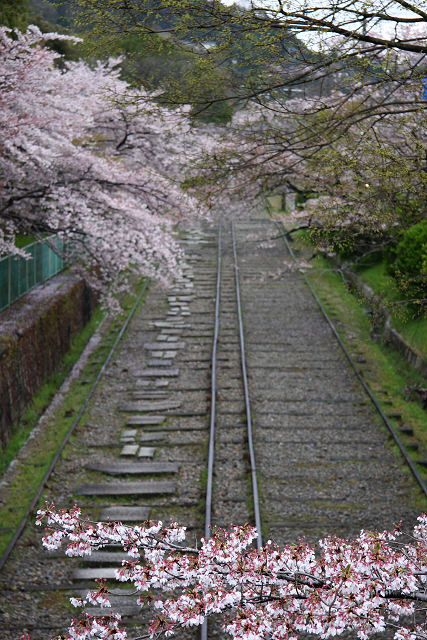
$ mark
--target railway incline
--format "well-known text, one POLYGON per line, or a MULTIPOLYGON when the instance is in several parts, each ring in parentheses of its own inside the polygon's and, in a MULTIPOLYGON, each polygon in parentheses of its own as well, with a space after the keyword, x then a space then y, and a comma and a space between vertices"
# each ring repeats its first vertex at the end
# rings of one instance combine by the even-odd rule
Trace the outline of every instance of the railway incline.
MULTIPOLYGON (((259 526, 260 541, 270 539, 284 545, 305 536, 310 542, 332 533, 350 538, 362 528, 384 528, 402 520, 406 529, 412 526, 418 514, 411 501, 414 484, 390 446, 379 419, 292 259, 275 224, 261 211, 252 218, 223 219, 220 226, 201 224, 181 236, 185 256, 182 275, 167 292, 151 283, 145 301, 133 317, 71 441, 67 444, 41 497, 63 508, 79 503, 85 517, 136 523, 149 519, 174 520, 188 527, 189 538, 204 536, 206 519, 215 527, 250 522, 259 526)), ((46 640, 64 632, 73 612, 68 597, 83 594, 101 577, 114 587, 113 608, 121 613, 131 639, 143 633, 149 615, 138 607, 129 585, 114 582, 114 573, 125 555, 113 547, 84 559, 67 559, 64 553, 48 554, 41 545, 41 531, 28 524, 0 574, 2 640, 16 640, 27 631, 33 640, 46 640)), ((209 638, 209 626, 203 632, 209 638)))

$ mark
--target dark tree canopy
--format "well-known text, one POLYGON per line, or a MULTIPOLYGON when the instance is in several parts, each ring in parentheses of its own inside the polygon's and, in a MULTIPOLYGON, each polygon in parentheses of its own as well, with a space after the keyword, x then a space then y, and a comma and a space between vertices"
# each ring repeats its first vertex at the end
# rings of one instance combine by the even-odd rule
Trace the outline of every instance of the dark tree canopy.
MULTIPOLYGON (((126 35, 156 33, 198 56, 200 69, 222 69, 227 78, 228 98, 238 103, 250 100, 265 101, 290 89, 311 90, 314 78, 328 88, 337 83, 337 72, 344 70, 356 80, 374 74, 380 80, 389 79, 393 72, 394 57, 408 53, 420 55, 416 70, 413 64, 406 74, 424 74, 424 57, 427 52, 426 38, 427 14, 422 0, 411 2, 404 0, 336 0, 332 3, 318 3, 314 0, 296 0, 290 9, 279 0, 267 3, 253 1, 243 7, 236 5, 229 6, 214 0, 72 0, 77 12, 77 24, 82 28, 91 31, 93 44, 103 48, 126 35), (394 52, 389 66, 380 55, 385 53, 394 52)), ((168 90, 170 101, 182 102, 188 97, 180 94, 179 87, 169 83, 168 90)), ((198 82, 193 82, 194 100, 198 97, 204 103, 203 89, 198 82)))
POLYGON ((0 25, 12 28, 25 29, 28 23, 28 4, 27 0, 2 0, 0 3, 0 25))

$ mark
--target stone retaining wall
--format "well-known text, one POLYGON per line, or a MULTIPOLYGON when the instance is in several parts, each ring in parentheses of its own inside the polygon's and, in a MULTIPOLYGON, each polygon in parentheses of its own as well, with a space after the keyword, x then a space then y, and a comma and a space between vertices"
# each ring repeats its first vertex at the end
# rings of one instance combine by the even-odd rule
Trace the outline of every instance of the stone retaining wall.
POLYGON ((62 272, 31 291, 8 308, 0 313, 0 444, 4 448, 20 418, 29 406, 33 396, 53 373, 59 369, 64 356, 70 348, 72 340, 85 327, 97 305, 97 297, 84 281, 70 273, 62 272))
POLYGON ((427 364, 419 354, 411 347, 406 342, 403 337, 397 330, 393 328, 389 312, 378 296, 376 296, 372 288, 367 285, 359 275, 352 271, 346 263, 341 263, 336 256, 327 257, 336 269, 340 271, 347 282, 360 291, 364 295, 368 302, 373 304, 379 317, 383 324, 383 338, 411 364, 414 368, 420 372, 423 377, 427 378, 427 364))

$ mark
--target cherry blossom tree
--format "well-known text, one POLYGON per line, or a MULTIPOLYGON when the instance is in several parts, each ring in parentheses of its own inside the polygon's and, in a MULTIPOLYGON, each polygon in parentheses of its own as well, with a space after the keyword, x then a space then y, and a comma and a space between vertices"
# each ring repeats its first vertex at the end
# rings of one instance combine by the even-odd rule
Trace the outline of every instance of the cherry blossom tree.
POLYGON ((292 3, 253 1, 249 3, 200 2, 193 0, 129 0, 72 0, 76 24, 92 31, 92 47, 109 47, 124 35, 149 37, 160 33, 179 49, 190 50, 196 61, 188 71, 187 83, 166 79, 160 89, 163 104, 180 105, 190 100, 194 111, 233 104, 235 113, 232 125, 222 129, 223 136, 208 152, 202 153, 197 177, 191 176, 190 184, 200 195, 223 195, 225 188, 250 198, 257 194, 291 191, 318 196, 309 203, 307 221, 317 220, 341 234, 346 227, 349 236, 384 232, 384 228, 396 222, 395 213, 402 206, 417 206, 425 197, 425 102, 423 98, 423 80, 427 75, 426 4, 420 0, 340 0, 330 3, 313 0, 296 0, 292 3), (207 79, 215 69, 220 69, 224 91, 209 93, 207 79))
MULTIPOLYGON (((161 522, 148 521, 140 526, 126 526, 121 523, 94 523, 82 519, 79 507, 57 512, 53 504, 38 512, 37 521, 48 529, 42 543, 50 550, 56 550, 68 539, 67 556, 83 556, 110 544, 121 545, 129 557, 116 572, 117 580, 133 582, 141 607, 152 603, 155 613, 148 633, 151 638, 174 635, 179 629, 199 626, 207 617, 220 615, 223 619, 223 628, 233 639, 260 640, 270 636, 273 640, 297 638, 299 632, 308 632, 323 638, 333 637, 347 631, 354 631, 363 640, 390 627, 396 640, 425 640, 426 634, 425 603, 427 599, 427 515, 420 516, 411 536, 403 535, 398 525, 393 532, 363 531, 355 540, 343 540, 333 536, 320 540, 316 549, 302 541, 281 549, 270 541, 259 551, 250 546, 258 534, 251 526, 232 527, 230 532, 215 528, 211 538, 201 540, 201 548, 185 546, 185 528, 173 523, 165 528, 161 522), (149 593, 153 589, 164 591, 163 597, 149 593)), ((69 637, 78 640, 107 637, 123 640, 128 636, 120 626, 120 615, 111 612, 101 617, 93 617, 87 612, 70 624, 69 637)), ((85 599, 72 598, 72 602, 77 608, 89 604, 110 608, 108 590, 101 581, 99 589, 88 593, 85 599)))
POLYGON ((25 34, 2 27, 0 34, 0 252, 26 254, 15 246, 15 233, 25 232, 44 239, 50 234, 58 234, 64 241, 65 259, 101 289, 109 304, 114 304, 111 294, 123 287, 123 275, 132 271, 166 280, 176 273, 180 250, 172 235, 174 224, 190 220, 202 212, 196 202, 180 188, 181 177, 177 161, 190 147, 194 150, 197 145, 186 116, 185 108, 172 113, 160 108, 144 111, 134 108, 128 86, 119 78, 118 59, 90 66, 81 61, 64 63, 62 70, 55 65, 60 56, 43 45, 47 40, 71 38, 53 33, 43 35, 37 27, 31 26, 25 34))
POLYGON ((199 165, 199 186, 220 184, 240 193, 283 193, 312 194, 302 213, 298 211, 288 221, 323 229, 341 240, 363 237, 378 239, 378 246, 396 224, 404 228, 427 215, 425 194, 427 182, 426 148, 426 103, 423 99, 423 86, 418 76, 409 79, 410 69, 421 63, 419 53, 388 54, 388 60, 378 54, 377 63, 384 70, 386 65, 391 66, 399 80, 373 74, 365 83, 343 78, 342 86, 326 92, 314 90, 304 97, 294 95, 247 106, 234 114, 232 125, 224 129, 214 154, 205 153, 199 165))

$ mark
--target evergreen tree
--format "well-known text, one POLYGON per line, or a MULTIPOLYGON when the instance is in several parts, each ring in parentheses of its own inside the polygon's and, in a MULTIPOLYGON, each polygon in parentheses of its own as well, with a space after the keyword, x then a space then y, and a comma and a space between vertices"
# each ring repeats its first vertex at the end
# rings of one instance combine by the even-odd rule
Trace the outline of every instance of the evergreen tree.
POLYGON ((28 23, 28 4, 27 0, 0 0, 0 26, 5 26, 11 28, 25 29, 28 23))

